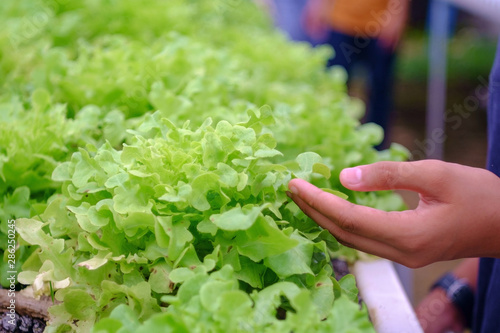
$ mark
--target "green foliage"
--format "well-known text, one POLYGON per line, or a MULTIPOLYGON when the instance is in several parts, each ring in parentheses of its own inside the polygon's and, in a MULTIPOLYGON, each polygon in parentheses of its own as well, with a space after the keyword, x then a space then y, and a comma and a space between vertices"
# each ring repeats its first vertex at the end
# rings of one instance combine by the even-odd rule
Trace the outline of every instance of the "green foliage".
POLYGON ((355 258, 355 252, 341 247, 332 236, 304 215, 286 196, 287 182, 293 177, 300 177, 352 201, 384 209, 400 209, 402 201, 391 193, 351 193, 340 185, 337 174, 345 167, 386 159, 399 160, 406 158, 405 150, 396 145, 381 153, 372 148, 382 140, 382 130, 373 124, 359 125, 361 106, 346 95, 345 74, 337 69, 324 71, 324 62, 330 50, 291 43, 273 29, 262 11, 249 1, 172 0, 122 1, 7 0, 0 2, 0 238, 5 241, 7 219, 18 218, 19 247, 16 255, 20 282, 31 285, 36 294, 54 294, 61 303, 50 308, 50 331, 89 331, 96 324, 95 331, 173 330, 194 332, 217 331, 371 331, 365 309, 359 310, 353 277, 336 282, 329 262, 331 255, 355 258))
MULTIPOLYGON (((242 302, 243 321, 258 328, 274 325, 276 330, 312 327, 292 315, 283 323, 273 314, 280 305, 280 294, 287 298, 297 316, 306 316, 311 323, 318 323, 329 314, 334 298, 334 284, 327 246, 319 227, 305 223, 307 218, 288 204, 285 187, 293 175, 285 166, 271 162, 271 157, 282 154, 274 149, 275 143, 261 124, 270 120, 266 114, 249 112, 248 122, 233 125, 223 120, 213 126, 210 118, 194 131, 186 125, 178 127, 156 113, 147 120, 149 130, 159 133, 150 138, 137 134, 119 151, 107 143, 98 148, 90 145, 72 155, 71 160, 60 164, 53 172, 53 178, 63 182, 61 195, 52 197, 44 213, 38 219, 19 219, 16 224, 23 241, 40 248, 34 254, 38 259, 25 264, 19 276, 19 282, 32 285, 36 294, 45 293, 53 281, 57 298, 64 303, 50 309, 55 318, 53 324, 71 325, 74 329, 91 326, 124 302, 134 310, 138 320, 144 320, 168 304, 167 311, 192 312, 191 307, 207 309, 199 314, 203 318, 211 318, 210 311, 214 311, 215 327, 223 329, 242 324, 238 318, 233 321, 217 311, 228 313, 233 301, 242 302), (226 282, 210 282, 209 277, 230 276, 226 282), (73 323, 58 322, 61 318, 72 318, 73 323), (252 300, 243 290, 259 295, 252 300), (250 317, 247 307, 257 313, 250 317), (304 301, 315 306, 303 307, 304 301), (169 129, 161 133, 163 124, 169 129), (286 286, 285 292, 278 286, 286 286)), ((312 181, 321 182, 327 179, 313 171, 327 168, 317 154, 305 153, 297 157, 297 174, 312 181)), ((205 329, 199 317, 181 319, 187 327, 205 329)), ((331 251, 338 249, 336 242, 328 242, 331 251)))
POLYGON ((344 296, 337 298, 335 308, 328 307, 326 320, 321 320, 316 303, 311 302, 311 291, 299 288, 296 284, 288 282, 280 282, 266 288, 259 292, 255 291, 250 294, 245 293, 239 290, 230 267, 226 266, 217 272, 189 280, 181 287, 177 297, 167 298, 171 304, 163 313, 154 315, 142 324, 137 320, 135 315, 128 307, 121 305, 115 308, 111 313, 109 317, 99 322, 94 328, 94 332, 149 332, 153 331, 172 332, 356 332, 372 331, 371 324, 366 316, 366 309, 360 309, 355 303, 348 301, 344 296), (279 309, 283 310, 283 306, 287 306, 286 318, 279 318, 279 309), (184 288, 189 288, 187 296, 184 288))

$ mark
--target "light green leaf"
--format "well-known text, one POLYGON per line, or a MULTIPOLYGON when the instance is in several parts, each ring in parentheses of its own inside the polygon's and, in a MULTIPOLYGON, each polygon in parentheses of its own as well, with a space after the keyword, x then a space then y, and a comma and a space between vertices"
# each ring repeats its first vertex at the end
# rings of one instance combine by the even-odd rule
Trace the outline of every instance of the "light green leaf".
POLYGON ((276 273, 282 279, 292 275, 309 274, 313 274, 311 267, 311 263, 314 247, 314 243, 300 236, 296 232, 289 238, 297 240, 299 244, 286 252, 273 256, 268 257, 263 262, 276 273))
POLYGON ((153 230, 155 226, 155 216, 150 213, 140 212, 131 212, 127 216, 117 223, 117 227, 122 230, 128 237, 132 237, 138 233, 138 232, 150 229, 153 230))
POLYGON ((148 281, 151 287, 151 290, 157 293, 171 293, 173 289, 173 285, 171 284, 170 275, 172 271, 172 266, 165 262, 160 262, 150 267, 151 273, 148 281))
POLYGON ((95 300, 91 297, 87 291, 80 289, 72 289, 65 294, 63 303, 67 312, 71 314, 75 318, 81 320, 88 320, 93 321, 95 317, 96 313, 96 307, 95 300))
POLYGON ((261 215, 248 230, 238 232, 238 233, 235 239, 235 243, 240 254, 244 255, 257 262, 267 257, 280 254, 298 245, 298 241, 285 236, 278 228, 271 226, 261 215))
POLYGON ((322 163, 322 157, 316 153, 312 152, 305 152, 297 156, 296 160, 299 165, 300 169, 307 172, 312 172, 315 164, 322 163))
POLYGON ((314 163, 312 167, 312 172, 320 174, 326 178, 327 179, 329 179, 331 175, 331 172, 329 167, 324 164, 320 163, 314 163))
POLYGON ((54 170, 52 174, 52 179, 56 181, 67 181, 72 179, 71 172, 72 172, 71 167, 72 166, 70 162, 65 162, 60 164, 54 169, 54 170))
POLYGON ((354 302, 357 302, 358 289, 356 283, 354 276, 351 274, 349 274, 345 276, 339 281, 340 287, 341 285, 343 295, 344 295, 349 299, 354 302))
POLYGON ((189 199, 192 206, 197 209, 201 211, 205 211, 210 209, 210 205, 207 199, 207 195, 208 191, 213 190, 218 192, 220 188, 218 176, 212 173, 207 173, 199 176, 194 179, 191 185, 192 189, 192 195, 189 199))
POLYGON ((329 193, 339 197, 347 200, 349 197, 345 193, 335 190, 328 188, 321 188, 321 190, 322 190, 329 193))
POLYGON ((237 207, 233 208, 228 211, 221 214, 215 214, 211 216, 210 220, 219 228, 223 230, 233 231, 240 230, 246 230, 250 228, 256 220, 263 208, 261 207, 249 205, 242 207, 237 207))

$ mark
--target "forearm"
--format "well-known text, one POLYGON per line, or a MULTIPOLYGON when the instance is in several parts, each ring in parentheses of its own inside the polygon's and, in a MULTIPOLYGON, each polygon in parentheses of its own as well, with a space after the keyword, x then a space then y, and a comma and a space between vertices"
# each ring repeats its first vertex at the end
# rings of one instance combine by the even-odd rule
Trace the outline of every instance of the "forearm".
POLYGON ((471 288, 475 293, 477 289, 477 283, 479 267, 479 258, 469 258, 466 259, 452 271, 452 274, 458 278, 466 281, 466 282, 471 288))
MULTIPOLYGON (((473 300, 469 300, 470 302, 468 309, 468 313, 464 315, 463 310, 453 303, 451 299, 448 291, 438 287, 430 291, 430 292, 419 305, 415 311, 422 327, 426 333, 430 333, 446 331, 461 331, 469 324, 472 313, 473 300)), ((475 292, 477 288, 477 282, 479 263, 479 259, 475 258, 470 258, 465 260, 450 273, 456 278, 464 282, 475 292)))

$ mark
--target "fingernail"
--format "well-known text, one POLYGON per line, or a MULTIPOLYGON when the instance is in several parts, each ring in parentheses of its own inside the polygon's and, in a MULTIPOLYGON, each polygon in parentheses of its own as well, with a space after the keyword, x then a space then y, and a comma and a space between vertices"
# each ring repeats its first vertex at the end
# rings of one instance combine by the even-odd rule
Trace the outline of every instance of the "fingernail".
POLYGON ((341 176, 344 183, 351 185, 357 185, 361 182, 361 178, 362 174, 361 168, 357 167, 353 167, 355 168, 347 168, 341 171, 341 176))
POLYGON ((295 195, 298 195, 298 189, 294 186, 290 186, 289 189, 290 192, 295 195))

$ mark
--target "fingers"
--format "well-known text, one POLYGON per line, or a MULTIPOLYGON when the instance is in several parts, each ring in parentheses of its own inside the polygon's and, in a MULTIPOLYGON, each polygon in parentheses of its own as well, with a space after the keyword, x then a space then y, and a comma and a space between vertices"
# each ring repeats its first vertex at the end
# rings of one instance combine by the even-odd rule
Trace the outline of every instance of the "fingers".
POLYGON ((404 246, 400 247, 393 246, 392 243, 383 241, 379 239, 372 239, 355 234, 343 229, 318 211, 310 206, 296 195, 294 200, 297 204, 304 212, 321 226, 326 229, 343 245, 368 253, 394 261, 407 266, 416 268, 424 265, 428 263, 420 256, 416 256, 416 252, 405 248, 404 246))
POLYGON ((310 206, 299 197, 295 197, 294 200, 304 213, 325 229, 335 236, 338 241, 342 244, 349 247, 355 248, 362 251, 373 253, 371 250, 374 248, 379 249, 381 246, 386 248, 386 245, 376 240, 372 240, 352 233, 348 230, 344 229, 331 221, 330 218, 310 206))
POLYGON ((447 167, 444 162, 431 160, 411 162, 378 162, 373 164, 344 169, 340 174, 340 182, 347 188, 357 191, 372 191, 401 189, 414 191, 430 197, 435 197, 434 193, 443 191, 446 188, 440 188, 436 192, 437 186, 446 184, 445 180, 448 176, 446 171, 447 167))
POLYGON ((292 193, 291 197, 299 206, 304 212, 323 227, 329 230, 340 230, 335 227, 339 228, 344 232, 380 241, 391 244, 398 241, 401 234, 406 234, 411 233, 411 224, 410 220, 414 213, 413 211, 397 212, 386 212, 368 207, 353 204, 334 195, 324 192, 313 185, 301 179, 294 179, 289 182, 289 188, 292 193))
POLYGON ((321 190, 304 180, 294 179, 289 182, 290 196, 305 213, 340 240, 343 244, 399 262, 411 267, 420 267, 435 261, 474 256, 495 256, 499 253, 498 242, 495 238, 500 229, 498 207, 494 203, 500 200, 498 192, 500 178, 485 170, 437 161, 426 160, 415 162, 382 162, 343 170, 340 176, 341 182, 348 188, 359 191, 403 189, 419 192, 421 200, 417 209, 398 212, 387 212, 351 203, 334 195, 321 190))

